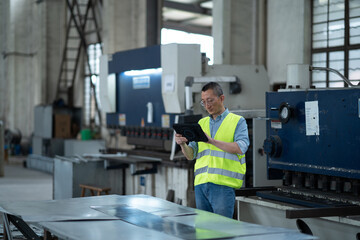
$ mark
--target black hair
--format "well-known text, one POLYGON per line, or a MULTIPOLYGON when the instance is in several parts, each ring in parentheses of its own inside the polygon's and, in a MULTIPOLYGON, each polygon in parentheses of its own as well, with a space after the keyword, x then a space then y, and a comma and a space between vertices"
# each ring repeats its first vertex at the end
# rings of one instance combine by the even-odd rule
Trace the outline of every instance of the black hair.
POLYGON ((202 87, 202 91, 204 92, 210 89, 212 89, 217 96, 220 97, 222 94, 223 96, 223 91, 221 87, 218 83, 214 82, 210 82, 206 84, 202 87))

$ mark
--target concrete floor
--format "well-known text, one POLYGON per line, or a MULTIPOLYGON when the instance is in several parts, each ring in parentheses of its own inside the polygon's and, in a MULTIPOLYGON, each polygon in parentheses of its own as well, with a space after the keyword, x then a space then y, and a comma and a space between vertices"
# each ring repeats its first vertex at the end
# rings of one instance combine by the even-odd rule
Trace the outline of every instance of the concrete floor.
MULTIPOLYGON (((53 179, 51 174, 24 168, 23 163, 26 159, 26 156, 21 156, 17 157, 10 157, 7 163, 5 163, 4 170, 4 176, 0 178, 0 201, 19 201, 42 200, 51 200, 53 196, 53 179)), ((22 240, 26 238, 12 225, 11 225, 13 240, 22 240)), ((0 218, 0 239, 3 239, 3 229, 2 218, 0 218)), ((43 231, 33 226, 31 226, 33 230, 40 236, 42 235, 43 231)))
POLYGON ((21 156, 19 157, 10 157, 8 163, 5 163, 4 177, 0 177, 0 201, 10 201, 45 200, 51 200, 53 196, 53 180, 52 175, 42 172, 29 169, 23 167, 23 163, 26 159, 26 156, 21 156))

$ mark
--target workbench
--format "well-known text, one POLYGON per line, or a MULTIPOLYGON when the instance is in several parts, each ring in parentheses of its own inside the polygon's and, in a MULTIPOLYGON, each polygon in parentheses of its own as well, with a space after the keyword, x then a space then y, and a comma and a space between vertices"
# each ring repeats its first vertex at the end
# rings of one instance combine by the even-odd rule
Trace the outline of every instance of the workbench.
POLYGON ((42 201, 17 201, 0 202, 0 210, 9 239, 12 239, 9 225, 11 221, 29 239, 40 239, 40 236, 34 236, 29 225, 34 225, 43 229, 61 239, 86 239, 91 240, 105 239, 109 240, 116 239, 154 239, 158 240, 185 239, 245 239, 249 240, 272 239, 280 240, 285 239, 299 240, 306 239, 316 239, 316 237, 299 233, 298 231, 284 228, 269 227, 238 221, 204 211, 183 206, 161 199, 146 195, 104 195, 100 196, 42 201))

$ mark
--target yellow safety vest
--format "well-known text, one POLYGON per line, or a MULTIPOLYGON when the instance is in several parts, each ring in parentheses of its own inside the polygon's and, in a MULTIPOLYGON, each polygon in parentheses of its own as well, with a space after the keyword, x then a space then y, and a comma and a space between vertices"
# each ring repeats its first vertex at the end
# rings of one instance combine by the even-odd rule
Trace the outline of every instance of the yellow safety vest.
MULTIPOLYGON (((198 142, 198 148, 197 159, 195 165, 195 186, 201 184, 209 182, 220 185, 228 186, 234 188, 239 188, 242 186, 246 170, 245 155, 232 154, 224 151, 211 144, 203 142, 198 142)), ((229 113, 225 118, 221 124, 214 137, 214 139, 225 142, 234 142, 234 134, 238 121, 243 117, 232 113, 229 113)), ((210 129, 210 117, 206 117, 199 120, 199 124, 204 132, 210 136, 211 136, 210 129)))

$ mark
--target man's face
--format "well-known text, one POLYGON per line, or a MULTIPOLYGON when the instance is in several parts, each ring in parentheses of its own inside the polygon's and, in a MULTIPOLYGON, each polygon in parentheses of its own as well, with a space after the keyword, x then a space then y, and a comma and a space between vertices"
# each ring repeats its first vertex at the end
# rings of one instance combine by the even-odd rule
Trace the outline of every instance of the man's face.
POLYGON ((204 106, 207 111, 210 115, 220 115, 222 112, 224 108, 223 103, 224 99, 224 95, 222 95, 219 97, 216 95, 212 89, 208 89, 207 91, 203 91, 201 94, 201 98, 204 104, 204 106))

